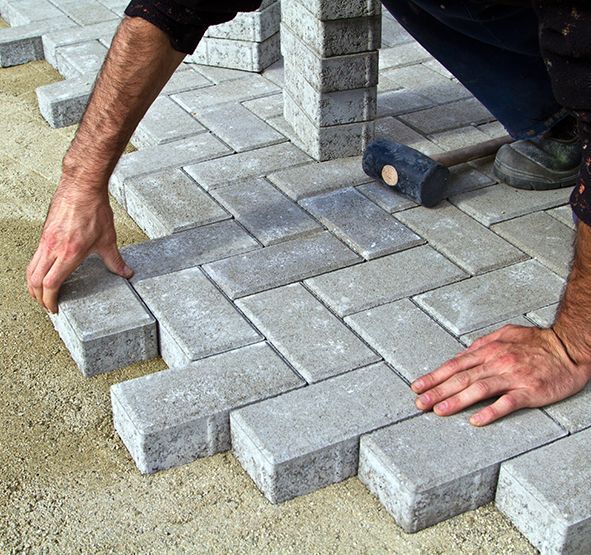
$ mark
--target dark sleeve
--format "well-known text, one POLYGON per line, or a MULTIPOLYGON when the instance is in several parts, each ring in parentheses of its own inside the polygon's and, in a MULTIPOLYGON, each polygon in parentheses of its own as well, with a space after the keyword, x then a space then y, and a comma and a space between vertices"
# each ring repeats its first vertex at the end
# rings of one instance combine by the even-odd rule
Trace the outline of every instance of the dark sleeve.
POLYGON ((263 0, 236 0, 232 1, 192 0, 132 0, 124 12, 128 17, 140 17, 155 25, 167 34, 174 49, 188 54, 192 54, 209 26, 231 21, 236 15, 238 11, 255 11, 261 4, 263 0))
POLYGON ((543 56, 552 81, 554 93, 559 103, 576 112, 579 122, 579 134, 583 147, 583 156, 578 182, 571 196, 571 205, 577 217, 587 224, 591 226, 591 3, 587 0, 535 0, 540 20, 540 40, 543 56))

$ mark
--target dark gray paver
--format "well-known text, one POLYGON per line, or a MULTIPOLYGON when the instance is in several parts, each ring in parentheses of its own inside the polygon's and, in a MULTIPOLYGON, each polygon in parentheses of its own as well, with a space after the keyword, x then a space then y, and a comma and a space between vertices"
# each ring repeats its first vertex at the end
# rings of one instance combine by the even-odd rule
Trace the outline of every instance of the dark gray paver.
POLYGON ((570 554, 582 554, 591 552, 591 499, 589 495, 589 484, 591 480, 591 429, 574 435, 505 463, 501 467, 496 498, 497 506, 543 555, 570 554))
POLYGON ((141 472, 150 473, 188 463, 198 458, 231 449, 229 415, 231 410, 286 392, 304 384, 268 345, 260 343, 197 361, 185 367, 167 370, 120 383, 111 387, 111 392, 114 426, 141 472))
POLYGON ((216 281, 229 297, 233 299, 291 283, 353 264, 360 260, 356 254, 328 232, 324 232, 284 242, 254 252, 225 259, 203 266, 208 274, 216 281))
POLYGON ((182 271, 146 279, 134 286, 150 310, 158 320, 160 353, 162 357, 169 367, 181 367, 195 360, 257 342, 263 339, 246 321, 233 306, 204 275, 199 268, 190 268, 182 271))
POLYGON ((324 306, 299 284, 293 284, 239 300, 236 304, 267 338, 309 383, 315 382, 379 361, 380 357, 373 352, 324 306))
POLYGON ((230 417, 233 451, 244 468, 267 498, 274 503, 279 503, 340 481, 356 474, 359 454, 359 437, 363 434, 417 414, 411 391, 398 376, 383 364, 377 364, 339 376, 233 412, 230 417))
POLYGON ((354 267, 332 272, 306 281, 307 286, 325 303, 341 316, 345 316, 451 283, 466 277, 465 273, 429 246, 421 246, 365 263, 354 267))
POLYGON ((564 436, 564 431, 539 410, 520 412, 482 429, 470 426, 466 412, 444 418, 431 413, 385 428, 361 438, 359 476, 406 532, 414 532, 490 502, 494 499, 500 465, 504 461, 564 436))
POLYGON ((457 336, 519 315, 533 309, 545 306, 558 299, 564 284, 562 279, 536 261, 530 260, 482 275, 420 295, 414 299, 421 307, 457 336))

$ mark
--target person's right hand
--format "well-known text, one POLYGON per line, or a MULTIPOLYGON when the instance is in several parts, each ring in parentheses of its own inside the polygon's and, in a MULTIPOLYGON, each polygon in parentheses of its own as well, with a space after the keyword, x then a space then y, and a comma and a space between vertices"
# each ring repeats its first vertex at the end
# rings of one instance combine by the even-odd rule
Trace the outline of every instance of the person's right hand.
POLYGON ((106 192, 69 186, 62 180, 53 197, 40 239, 39 245, 27 269, 27 283, 29 292, 43 307, 55 314, 58 309, 58 295, 60 287, 67 277, 76 269, 89 253, 98 252, 109 271, 129 279, 134 273, 125 263, 117 247, 113 215, 106 192))

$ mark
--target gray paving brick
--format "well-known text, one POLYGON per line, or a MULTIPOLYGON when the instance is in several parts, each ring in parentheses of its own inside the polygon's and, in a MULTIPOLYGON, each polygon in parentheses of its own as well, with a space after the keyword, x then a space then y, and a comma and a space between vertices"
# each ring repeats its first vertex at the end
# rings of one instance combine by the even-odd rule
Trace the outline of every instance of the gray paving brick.
POLYGON ((301 5, 314 15, 318 20, 331 20, 380 15, 381 11, 381 4, 376 0, 357 0, 345 2, 325 2, 321 0, 299 0, 301 5))
POLYGON ((348 373, 233 412, 230 417, 233 452, 259 488, 271 502, 278 503, 305 494, 355 475, 357 471, 360 435, 417 414, 410 389, 390 370, 382 363, 348 373))
POLYGON ((471 125, 437 133, 430 136, 430 139, 445 150, 454 150, 471 146, 485 142, 491 139, 489 136, 483 132, 478 127, 471 125))
POLYGON ((501 123, 497 121, 489 123, 483 124, 478 126, 478 129, 482 131, 486 134, 491 138, 498 138, 507 135, 507 131, 501 123))
POLYGON ((360 156, 303 165, 268 174, 268 179, 290 197, 297 201, 311 196, 365 183, 371 179, 363 172, 360 156))
POLYGON ((518 262, 528 258, 525 254, 473 219, 449 203, 444 202, 433 208, 418 207, 397 214, 397 218, 408 226, 421 236, 428 240, 429 244, 444 254, 460 267, 472 274, 479 274, 518 262))
POLYGON ((450 178, 448 184, 448 197, 455 196, 465 192, 483 188, 495 184, 495 180, 489 176, 477 170, 468 164, 461 164, 450 169, 450 178))
POLYGON ((380 70, 388 68, 396 68, 406 66, 419 64, 425 61, 429 61, 432 57, 418 42, 414 41, 380 49, 380 59, 379 64, 380 70))
POLYGON ((380 306, 345 318, 346 323, 350 326, 373 348, 405 379, 410 382, 435 369, 462 350, 464 346, 406 298, 396 302, 380 306))
POLYGON ((274 188, 269 182, 261 178, 255 178, 230 186, 217 189, 213 191, 214 197, 252 234, 264 245, 269 245, 289 239, 293 239, 322 230, 322 226, 312 218, 296 204, 274 188))
POLYGON ((110 179, 109 190, 122 206, 126 206, 124 186, 126 179, 149 174, 168 169, 177 169, 184 165, 214 158, 229 153, 229 148, 209 133, 203 133, 195 136, 138 151, 122 156, 110 179))
POLYGON ((433 59, 421 64, 449 79, 453 79, 454 77, 452 73, 444 66, 438 61, 433 59))
POLYGON ((564 278, 568 276, 573 255, 574 231, 544 212, 537 212, 492 226, 493 231, 506 239, 564 278))
POLYGON ((486 226, 533 212, 550 208, 567 202, 571 191, 566 189, 560 189, 545 191, 529 191, 515 188, 502 184, 492 186, 450 197, 450 201, 459 208, 486 226))
POLYGON ((485 428, 475 428, 469 424, 465 413, 443 418, 431 413, 385 428, 361 438, 360 451, 359 477, 378 498, 386 509, 406 532, 415 532, 457 515, 493 501, 501 462, 553 441, 564 435, 560 427, 538 410, 517 413, 485 428))
POLYGON ((86 266, 85 273, 80 272, 76 278, 65 283, 60 290, 59 313, 50 317, 55 327, 74 360, 84 375, 88 377, 114 370, 135 362, 152 359, 158 356, 156 322, 124 279, 107 272, 104 267, 92 262, 86 266))
POLYGON ((543 327, 550 327, 554 323, 555 317, 560 303, 554 303, 546 307, 530 312, 526 314, 527 318, 538 326, 543 327))
POLYGON ((544 411, 547 413, 565 429, 571 434, 577 433, 584 429, 591 428, 591 383, 589 383, 582 391, 574 396, 545 408, 544 411))
POLYGON ((394 18, 387 10, 383 10, 382 19, 382 47, 389 47, 408 42, 412 42, 414 39, 394 18))
POLYGON ((218 84, 230 81, 244 78, 250 76, 247 72, 239 70, 227 68, 203 65, 204 64, 197 64, 192 61, 190 57, 185 58, 185 63, 193 67, 201 75, 213 83, 218 84))
POLYGON ((373 352, 337 318, 300 284, 293 284, 239 300, 237 305, 308 383, 317 382, 378 361, 380 357, 373 352))
POLYGON ((201 40, 197 49, 190 59, 196 63, 259 73, 277 61, 280 57, 280 36, 277 31, 274 35, 262 42, 253 42, 240 40, 206 37, 201 40))
POLYGON ((591 456, 591 430, 587 430, 521 456, 502 465, 496 497, 496 505, 543 555, 556 554, 578 554, 591 552, 591 504, 587 486, 591 480, 591 468, 588 463, 591 456))
MULTIPOLYGON (((428 108, 433 106, 432 101, 418 94, 412 90, 406 89, 388 90, 378 93, 377 104, 377 117, 381 118, 395 116, 428 108)), ((380 120, 381 124, 380 133, 387 134, 389 119, 384 121, 380 120)))
POLYGON ((229 214, 224 210, 190 178, 180 170, 166 170, 166 171, 130 179, 126 183, 126 196, 128 213, 150 238, 157 238, 222 220, 230 218, 229 214))
POLYGON ((259 148, 282 142, 286 140, 284 136, 239 103, 233 103, 201 109, 196 112, 197 119, 233 149, 238 152, 259 148))
POLYGON ((36 92, 39 108, 42 115, 52 128, 60 128, 79 123, 87 106, 94 84, 95 76, 82 76, 82 77, 60 81, 36 88, 36 92))
POLYGON ((299 149, 288 142, 251 151, 236 154, 215 160, 211 160, 186 167, 186 172, 208 191, 237 181, 255 177, 260 177, 279 169, 297 165, 310 161, 309 157, 299 149))
POLYGON ((288 3, 282 3, 281 19, 293 32, 298 37, 320 56, 329 57, 371 51, 379 48, 381 39, 381 21, 379 16, 371 16, 323 21, 319 20, 299 2, 293 0, 288 3))
POLYGON ((234 79, 230 81, 224 81, 212 87, 208 87, 203 89, 193 90, 173 95, 173 99, 189 112, 194 112, 207 107, 230 102, 238 102, 278 93, 281 90, 275 85, 259 75, 247 75, 239 79, 234 79))
POLYGON ((452 332, 458 336, 519 315, 533 309, 545 306, 557 300, 564 284, 563 280, 536 261, 529 260, 482 275, 420 295, 414 299, 419 305, 452 332))
POLYGON ((365 121, 374 119, 376 113, 377 91, 376 87, 356 89, 326 93, 317 91, 296 68, 292 67, 288 58, 285 63, 285 89, 317 126, 328 126, 365 121))
POLYGON ((376 137, 389 139, 411 147, 429 156, 438 153, 443 152, 441 148, 435 144, 393 117, 386 117, 376 121, 375 131, 376 137))
POLYGON ((296 143, 311 156, 318 161, 324 161, 333 159, 359 155, 364 151, 368 143, 374 138, 374 122, 362 122, 322 127, 317 127, 305 112, 289 94, 287 90, 284 90, 284 115, 286 120, 291 126, 297 138, 296 143))
POLYGON ((261 337, 207 278, 199 268, 190 268, 178 272, 152 277, 135 284, 134 287, 158 321, 160 353, 163 359, 169 367, 181 367, 192 361, 261 341, 261 337))
POLYGON ((281 31, 282 50, 285 56, 290 58, 293 67, 297 67, 315 89, 321 92, 328 92, 377 86, 378 81, 378 52, 363 52, 359 54, 336 56, 325 58, 319 56, 297 37, 291 29, 282 22, 281 31))
POLYGON ((127 246, 122 249, 122 254, 135 273, 130 282, 136 283, 149 278, 186 269, 234 255, 250 251, 258 247, 257 242, 234 221, 224 221, 176 233, 159 239, 127 246))
POLYGON ((379 206, 388 212, 393 213, 417 206, 417 204, 408 198, 396 192, 395 188, 385 186, 378 182, 373 182, 356 187, 359 191, 379 206))
POLYGON ((283 56, 279 60, 264 70, 263 76, 267 79, 279 86, 279 87, 283 87, 284 83, 284 67, 283 56))
MULTIPOLYGON (((482 123, 495 119, 476 99, 468 99, 427 109, 422 111, 400 116, 401 120, 421 132, 429 135, 443 131, 468 125, 482 123)), ((421 88, 416 91, 424 97, 425 93, 421 88)))
POLYGON ((328 232, 323 232, 311 236, 283 242, 245 255, 237 256, 209 264, 204 267, 208 274, 217 282, 230 298, 234 299, 291 283, 353 264, 360 258, 328 232))
POLYGON ((231 410, 292 390, 305 383, 265 344, 261 343, 197 361, 185 367, 158 372, 111 386, 111 392, 114 426, 141 472, 150 473, 188 463, 198 458, 231 449, 229 414, 231 410))
POLYGON ((576 229, 575 221, 574 221, 572 208, 568 205, 565 205, 548 210, 547 213, 551 216, 564 224, 572 229, 576 229))
POLYGON ((175 94, 207 87, 213 86, 213 83, 197 71, 189 67, 188 64, 182 64, 172 76, 161 92, 161 95, 169 96, 175 94))
POLYGON ((25 25, 34 22, 46 20, 65 15, 57 8, 47 0, 19 0, 17 1, 11 1, 6 3, 2 11, 2 17, 13 27, 25 25))
POLYGON ((58 30, 44 33, 42 39, 43 47, 46 60, 53 66, 57 67, 56 53, 57 49, 64 46, 95 40, 110 34, 114 34, 119 22, 116 18, 114 20, 78 27, 74 29, 58 30))
POLYGON ((44 57, 42 39, 42 35, 49 30, 54 30, 74 27, 76 24, 66 17, 63 16, 40 22, 36 22, 16 27, 0 29, 0 67, 6 67, 24 64, 31 61, 42 60, 44 57))
POLYGON ((477 339, 496 331, 507 324, 511 324, 532 327, 532 322, 523 316, 520 315, 486 327, 461 336, 460 340, 464 345, 469 346, 477 339))
POLYGON ((85 75, 97 75, 102 66, 107 53, 107 48, 98 41, 95 40, 82 43, 65 46, 58 48, 56 52, 57 70, 66 78, 73 78, 85 75))
POLYGON ((205 132, 206 130, 197 120, 169 98, 164 96, 156 99, 138 126, 131 140, 134 146, 141 149, 163 144, 205 132))
POLYGON ((119 20, 119 17, 113 12, 100 3, 92 0, 54 1, 54 3, 73 20, 80 25, 85 26, 108 21, 119 20))
POLYGON ((424 243, 424 240, 394 218, 359 192, 353 188, 347 188, 324 195, 302 200, 301 205, 325 225, 332 232, 359 254, 367 259, 371 259, 390 254, 424 243))
POLYGON ((264 121, 279 116, 283 114, 283 94, 277 94, 261 98, 243 102, 242 105, 264 121))
POLYGON ((265 9, 260 9, 256 11, 239 13, 232 21, 218 25, 210 26, 207 31, 205 37, 224 38, 244 41, 257 42, 262 42, 279 32, 281 13, 279 1, 275 1, 265 9))
POLYGON ((307 280, 306 283, 321 300, 341 316, 345 316, 445 285, 464 278, 466 274, 429 246, 421 246, 349 268, 307 280))

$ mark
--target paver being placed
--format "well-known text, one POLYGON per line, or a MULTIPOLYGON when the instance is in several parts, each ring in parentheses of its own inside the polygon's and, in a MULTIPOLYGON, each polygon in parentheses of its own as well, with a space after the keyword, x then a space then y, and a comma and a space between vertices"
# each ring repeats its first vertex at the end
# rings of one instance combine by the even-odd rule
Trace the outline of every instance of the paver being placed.
POLYGON ((246 321, 233 306, 204 275, 199 268, 190 268, 182 271, 146 279, 134 285, 134 287, 158 321, 160 353, 163 359, 169 367, 180 367, 199 359, 260 341, 261 337, 246 321))
POLYGON ((107 48, 98 41, 92 41, 61 47, 57 49, 56 53, 57 69, 65 78, 74 78, 83 75, 97 75, 102 66, 107 53, 107 48))
POLYGON ((103 265, 92 262, 86 266, 86 273, 79 273, 77 277, 66 282, 60 289, 59 313, 50 316, 54 326, 83 374, 88 377, 114 370, 138 361, 150 360, 158 355, 156 323, 152 316, 125 280, 106 271, 103 265))
POLYGON ((573 434, 587 428, 591 428, 591 382, 581 392, 572 397, 552 405, 544 408, 544 411, 549 415, 571 434, 573 434))
POLYGON ((328 232, 322 232, 314 235, 287 241, 246 254, 229 258, 205 265, 204 269, 220 286, 231 299, 245 296, 305 279, 309 277, 354 264, 360 260, 356 254, 328 232))
POLYGON ((414 395, 399 377, 383 364, 377 364, 342 375, 233 412, 230 417, 233 452, 258 487, 271 502, 279 503, 351 477, 357 473, 360 436, 384 426, 418 414, 413 401, 414 395))
POLYGON ((126 190, 127 212, 151 239, 162 237, 185 230, 230 218, 231 216, 216 203, 209 195, 181 170, 175 169, 126 180, 125 186, 126 190))
POLYGON ((444 418, 431 413, 391 426, 362 437, 360 447, 359 478, 379 500, 405 531, 413 533, 447 519, 490 502, 494 499, 500 465, 506 460, 556 440, 566 433, 540 410, 529 410, 514 414, 484 428, 478 428, 469 424, 467 412, 444 418))
POLYGON ((226 157, 222 160, 210 160, 186 167, 187 173, 192 177, 203 187, 208 190, 240 180, 252 177, 260 177, 279 169, 304 163, 312 160, 298 148, 289 143, 282 143, 277 145, 270 146, 255 150, 236 154, 226 157))
POLYGON ((543 555, 571 554, 576 555, 591 552, 591 501, 589 495, 589 484, 591 480, 591 430, 586 430, 505 463, 501 467, 496 498, 497 506, 543 555))
POLYGON ((416 232, 429 241, 429 244, 447 256, 456 264, 471 274, 479 274, 518 262, 527 259, 528 256, 470 217, 449 203, 444 202, 433 208, 419 207, 399 213, 396 217, 416 232))
POLYGON ((353 188, 349 188, 303 200, 299 203, 320 221, 332 232, 359 254, 368 260, 403 250, 422 244, 424 240, 353 188))
POLYGON ((267 246, 278 242, 311 234, 323 230, 322 226, 312 218, 296 204, 274 188, 267 180, 260 178, 254 178, 212 191, 213 196, 251 233, 262 243, 267 246))
POLYGON ((482 275, 420 295, 414 299, 423 309, 453 333, 458 336, 513 317, 554 302, 558 299, 565 281, 533 259, 482 275))
POLYGON ((236 304, 309 384, 379 361, 380 357, 373 352, 337 318, 300 284, 293 284, 239 300, 236 304))
POLYGON ((464 272, 430 247, 421 246, 371 261, 354 267, 332 272, 306 281, 307 286, 326 304, 342 317, 454 282, 467 276, 464 272))
POLYGON ((185 367, 162 371, 114 385, 111 389, 114 426, 141 472, 150 473, 188 463, 198 458, 231 449, 229 414, 231 410, 292 390, 304 384, 270 347, 263 342, 195 362, 185 367))
POLYGON ((573 255, 574 231, 546 213, 542 212, 537 212, 492 226, 492 230, 521 249, 564 278, 568 276, 573 255))
POLYGON ((224 221, 180 232, 158 239, 135 244, 120 249, 127 263, 135 272, 130 281, 136 283, 148 278, 174 272, 241 253, 247 252, 259 247, 255 240, 234 221, 224 221))
POLYGON ((380 306, 345 318, 345 322, 350 326, 396 370, 406 381, 411 382, 423 375, 434 370, 443 363, 463 350, 463 345, 422 311, 407 298, 396 302, 380 306))

